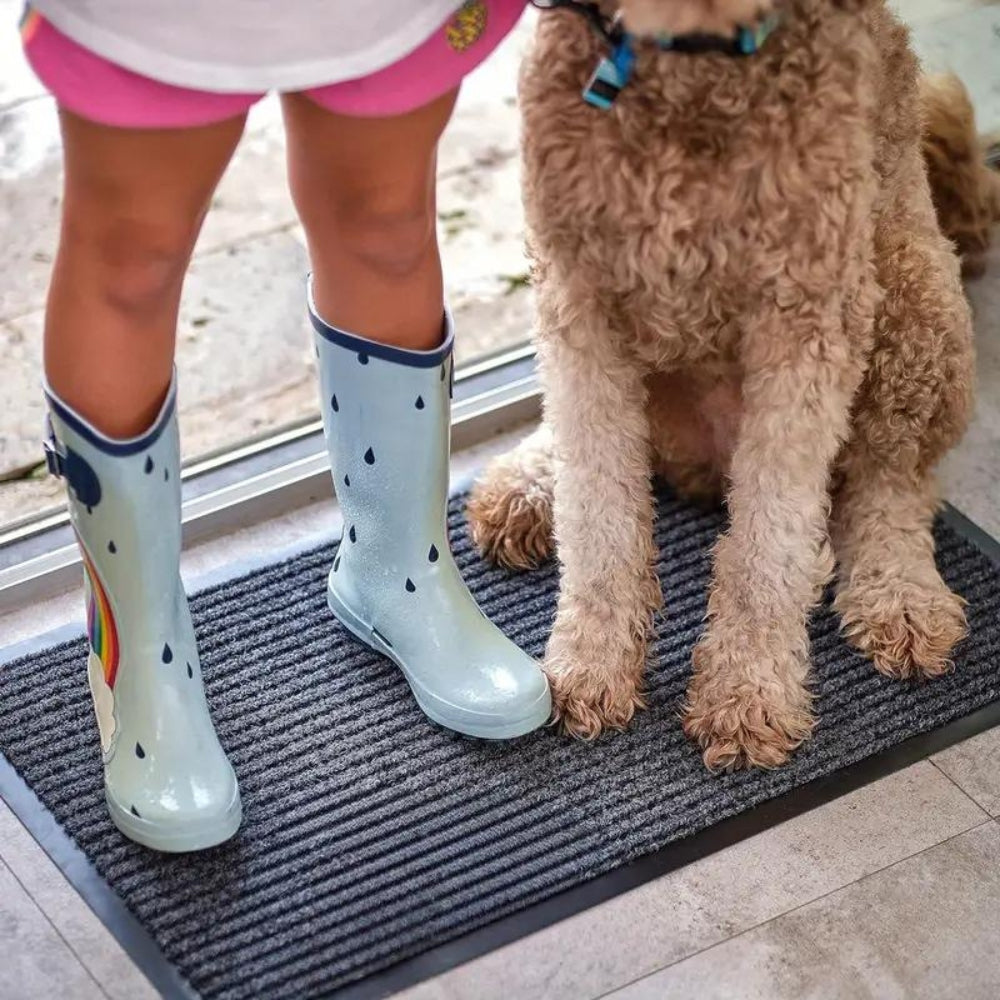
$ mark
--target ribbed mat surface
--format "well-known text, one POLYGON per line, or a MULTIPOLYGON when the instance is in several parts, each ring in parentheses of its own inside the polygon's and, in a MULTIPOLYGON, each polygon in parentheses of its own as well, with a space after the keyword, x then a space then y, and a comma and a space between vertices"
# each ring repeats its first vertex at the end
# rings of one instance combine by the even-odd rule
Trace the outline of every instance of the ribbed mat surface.
MULTIPOLYGON (((955 673, 933 683, 912 686, 887 681, 838 639, 836 618, 820 611, 812 629, 819 727, 791 765, 775 771, 710 776, 680 731, 676 711, 688 678, 690 652, 703 618, 710 549, 720 517, 663 499, 657 529, 667 607, 659 623, 648 710, 628 732, 585 745, 544 732, 506 746, 465 740, 431 727, 422 718, 396 669, 349 638, 326 611, 323 586, 333 547, 309 553, 200 594, 192 601, 208 691, 219 730, 241 780, 246 822, 237 840, 223 849, 180 859, 155 855, 126 841, 113 829, 105 810, 96 734, 86 684, 82 638, 0 668, 0 748, 197 991, 209 997, 313 997, 530 904, 907 738, 950 721, 1000 697, 1000 576, 979 550, 943 526, 937 534, 943 576, 969 600, 971 637, 961 649, 955 673)), ((541 654, 554 612, 558 577, 552 565, 529 575, 510 575, 483 564, 470 547, 457 499, 450 512, 457 559, 486 612, 531 653, 541 654)))

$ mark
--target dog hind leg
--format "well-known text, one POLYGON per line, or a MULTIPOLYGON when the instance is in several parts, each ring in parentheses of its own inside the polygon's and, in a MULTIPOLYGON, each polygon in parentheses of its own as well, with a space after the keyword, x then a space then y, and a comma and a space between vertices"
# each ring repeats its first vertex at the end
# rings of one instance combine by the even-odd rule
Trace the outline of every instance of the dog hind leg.
POLYGON ((482 553, 493 561, 512 569, 529 569, 541 563, 553 552, 553 508, 554 466, 551 429, 543 424, 509 452, 493 460, 477 481, 470 496, 467 511, 473 540, 482 553))
POLYGON ((901 185, 897 208, 877 229, 879 276, 885 295, 876 318, 876 343, 855 407, 854 434, 839 463, 842 482, 834 501, 831 532, 839 567, 836 603, 847 635, 886 674, 897 677, 935 676, 947 670, 953 646, 966 632, 962 600, 948 590, 936 568, 931 526, 937 499, 932 467, 962 434, 972 406, 973 360, 971 320, 952 250, 940 236, 925 181, 918 177, 901 185))

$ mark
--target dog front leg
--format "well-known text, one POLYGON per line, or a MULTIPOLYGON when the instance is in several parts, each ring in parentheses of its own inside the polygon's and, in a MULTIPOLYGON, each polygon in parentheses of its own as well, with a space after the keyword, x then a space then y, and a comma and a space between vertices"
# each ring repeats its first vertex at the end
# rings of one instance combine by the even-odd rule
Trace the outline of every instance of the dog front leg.
POLYGON ((575 314, 571 329, 559 329, 558 317, 544 307, 544 288, 540 300, 545 337, 538 347, 546 393, 546 419, 552 430, 554 462, 554 527, 561 568, 561 590, 555 625, 547 648, 546 665, 556 705, 556 717, 569 734, 593 739, 605 728, 624 728, 643 703, 641 690, 652 614, 662 601, 654 570, 653 519, 649 441, 642 366, 622 353, 615 335, 598 309, 575 314))
POLYGON ((811 733, 810 696, 805 685, 808 668, 807 618, 833 568, 827 528, 829 469, 848 430, 850 405, 861 371, 844 331, 841 297, 833 294, 825 306, 800 295, 800 310, 769 308, 747 325, 745 336, 744 412, 731 465, 729 498, 730 528, 716 546, 707 631, 696 647, 684 721, 685 731, 701 744, 708 767, 777 766, 811 733))

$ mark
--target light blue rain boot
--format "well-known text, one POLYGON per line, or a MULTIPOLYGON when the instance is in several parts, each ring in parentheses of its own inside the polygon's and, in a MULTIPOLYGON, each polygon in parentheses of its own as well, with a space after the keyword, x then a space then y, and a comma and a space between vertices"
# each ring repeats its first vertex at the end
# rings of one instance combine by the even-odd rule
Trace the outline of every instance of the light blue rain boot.
POLYGON ((84 562, 90 648, 88 671, 103 753, 106 798, 113 822, 129 838, 156 850, 175 852, 204 849, 230 839, 241 823, 241 803, 235 774, 218 741, 206 703, 194 633, 179 570, 181 540, 179 446, 175 407, 176 392, 173 383, 154 425, 141 436, 126 440, 109 440, 47 389, 52 434, 45 447, 50 470, 67 480, 70 512, 84 562))
POLYGON ((539 666, 484 617, 462 579, 450 550, 446 527, 449 475, 450 406, 453 338, 449 317, 444 342, 436 351, 403 351, 331 328, 316 312, 310 288, 309 309, 319 358, 323 417, 335 485, 344 519, 344 536, 329 576, 328 601, 335 615, 355 636, 399 665, 421 709, 433 721, 466 735, 497 740, 527 734, 547 721, 552 706, 547 681, 539 666))

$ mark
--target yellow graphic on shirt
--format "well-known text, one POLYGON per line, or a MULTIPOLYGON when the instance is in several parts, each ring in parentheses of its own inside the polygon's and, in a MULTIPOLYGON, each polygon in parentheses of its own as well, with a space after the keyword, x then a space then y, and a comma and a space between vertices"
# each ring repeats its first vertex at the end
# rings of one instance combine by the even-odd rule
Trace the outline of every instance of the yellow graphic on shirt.
POLYGON ((486 29, 488 17, 488 10, 486 0, 466 0, 446 27, 446 36, 448 43, 455 51, 460 53, 465 51, 481 38, 486 29))
POLYGON ((41 26, 43 20, 40 14, 28 5, 25 5, 19 25, 22 41, 22 45, 27 45, 34 37, 41 26))

